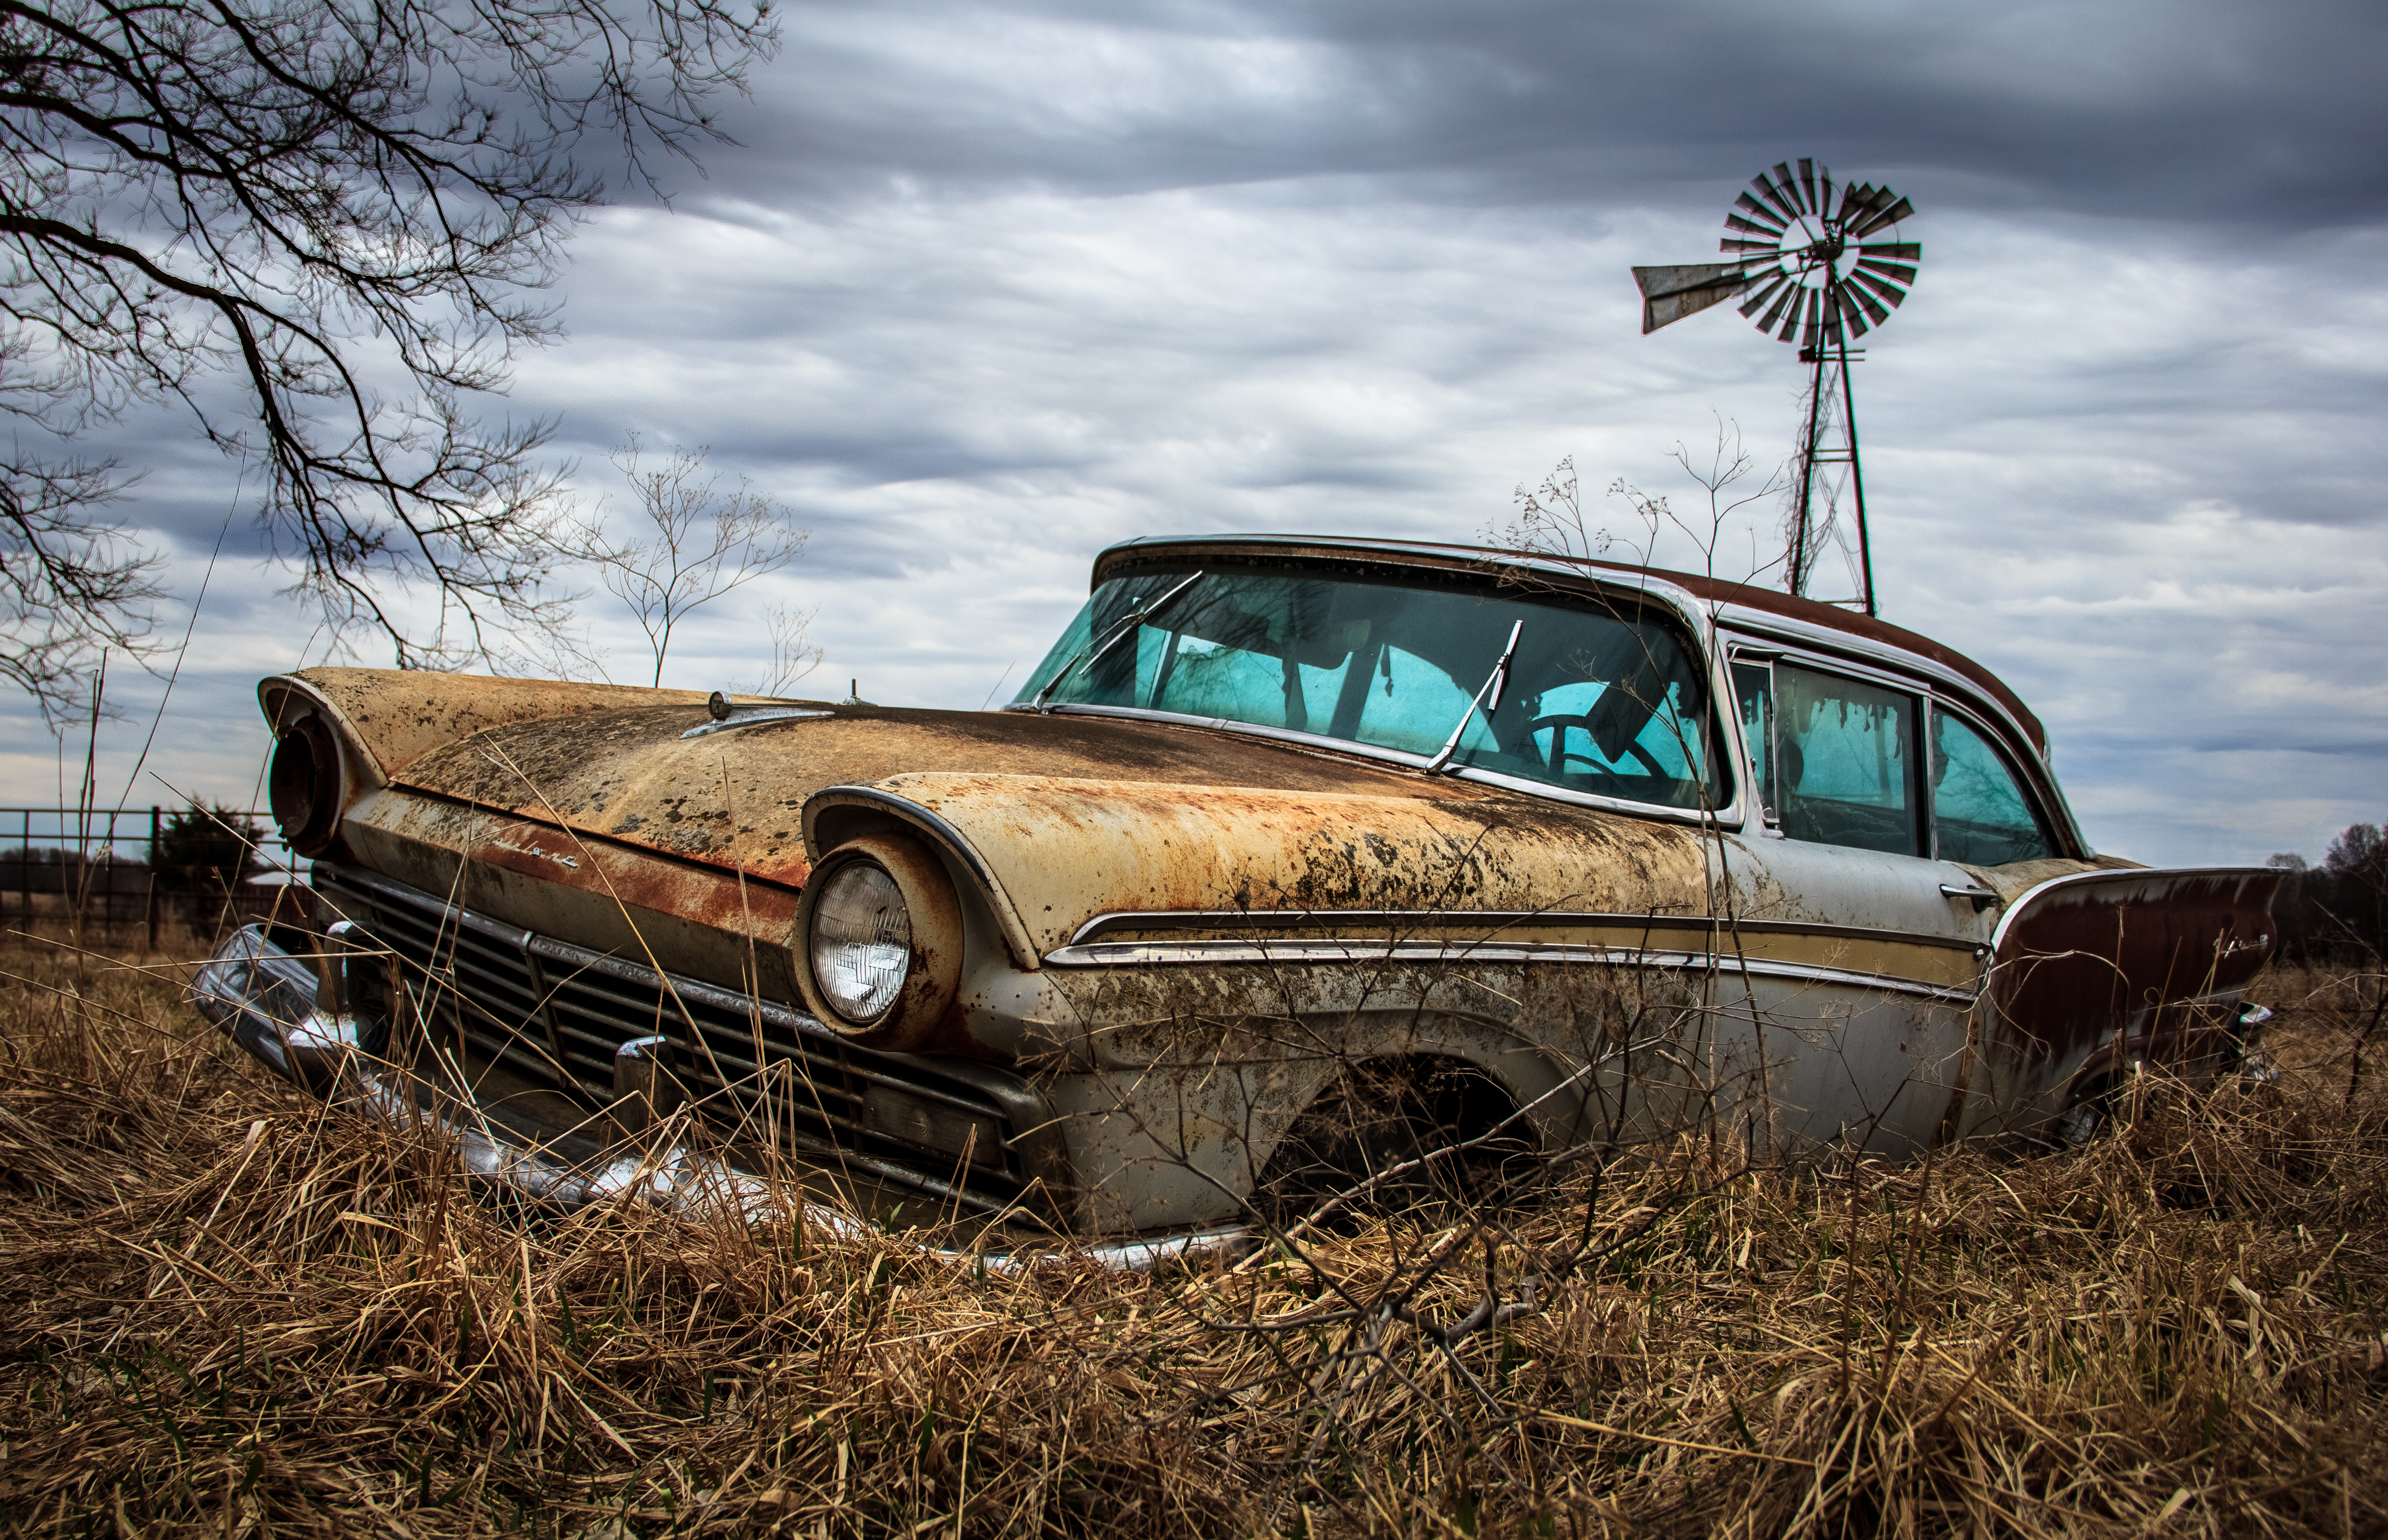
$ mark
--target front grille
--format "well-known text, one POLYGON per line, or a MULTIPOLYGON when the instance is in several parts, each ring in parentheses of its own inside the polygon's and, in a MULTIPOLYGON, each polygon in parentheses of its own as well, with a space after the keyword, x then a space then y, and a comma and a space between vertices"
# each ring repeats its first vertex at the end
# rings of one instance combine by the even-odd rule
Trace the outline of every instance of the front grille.
MULTIPOLYGON (((1019 1136, 1047 1124, 1037 1097, 1014 1075, 970 1062, 857 1049, 806 1012, 533 934, 371 872, 318 862, 311 877, 316 891, 397 959, 413 1004, 476 1057, 596 1112, 613 1098, 616 1050, 633 1038, 665 1037, 671 1070, 712 1124, 737 1139, 768 1139, 857 1175, 891 1180, 985 1214, 1049 1209, 1019 1136)), ((361 1005, 388 1007, 368 969, 353 971, 361 1005)))

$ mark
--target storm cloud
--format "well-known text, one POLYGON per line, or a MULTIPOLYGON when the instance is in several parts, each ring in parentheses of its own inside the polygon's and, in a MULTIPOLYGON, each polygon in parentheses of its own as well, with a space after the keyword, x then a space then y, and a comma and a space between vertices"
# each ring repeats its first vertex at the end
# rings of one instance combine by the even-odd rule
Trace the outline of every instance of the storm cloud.
MULTIPOLYGON (((2381 419, 2388 335, 2382 14, 2337 6, 1588 6, 869 4, 787 6, 785 51, 723 119, 741 142, 590 223, 559 285, 568 339, 522 362, 507 412, 556 415, 587 499, 621 493, 604 455, 626 437, 698 446, 787 503, 815 538, 801 564, 702 617, 676 655, 675 683, 746 681, 764 605, 818 605, 819 693, 967 708, 1012 693, 1081 597, 1092 553, 1137 533, 1287 528, 1470 541, 1511 518, 1512 492, 1571 456, 1592 516, 1630 546, 1641 538, 1612 482, 1663 494, 1699 528, 1699 491, 1667 457, 1735 434, 1764 474, 1789 453, 1802 371, 1727 308, 1642 337, 1631 265, 1711 260, 1725 207, 1754 172, 1801 155, 1912 197, 1925 256, 1913 297, 1868 344, 1856 385, 1885 615, 1981 657, 2048 719, 2059 773, 2099 846, 2151 861, 2259 859, 2388 813, 2376 769, 2388 746, 2381 419)), ((256 675, 326 653, 235 520, 151 767, 184 789, 247 800, 265 743, 246 694, 256 675)), ((129 508, 190 596, 236 493, 234 473, 171 419, 143 420, 114 447, 158 468, 129 508)), ((1654 559, 1742 577, 1775 556, 1781 504, 1770 498, 1696 540, 1667 532, 1654 559)), ((3 758, 19 799, 49 800, 59 747, 19 709, 3 758)), ((147 720, 102 730, 102 794, 126 783, 147 720)), ((583 613, 622 678, 636 643, 598 592, 583 613)), ((138 711, 159 685, 136 678, 121 698, 138 711)), ((133 802, 166 797, 146 770, 133 802)))

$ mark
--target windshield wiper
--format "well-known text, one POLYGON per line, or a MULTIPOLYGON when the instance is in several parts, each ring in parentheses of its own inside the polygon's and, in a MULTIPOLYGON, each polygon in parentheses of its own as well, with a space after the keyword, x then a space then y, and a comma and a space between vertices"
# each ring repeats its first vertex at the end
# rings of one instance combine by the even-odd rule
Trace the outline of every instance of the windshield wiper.
POLYGON ((1061 683, 1083 665, 1090 668, 1206 575, 1206 569, 1192 574, 1149 605, 1134 610, 1115 623, 1100 640, 1082 648, 1041 689, 1032 704, 1032 710, 1046 711, 1048 699, 1061 683))
POLYGON ((1481 703, 1488 717, 1497 709, 1522 629, 1522 617, 1514 623, 1505 645, 1485 683, 1473 697, 1443 746, 1424 768, 1428 774, 1444 770, 1454 757, 1465 731, 1481 703))

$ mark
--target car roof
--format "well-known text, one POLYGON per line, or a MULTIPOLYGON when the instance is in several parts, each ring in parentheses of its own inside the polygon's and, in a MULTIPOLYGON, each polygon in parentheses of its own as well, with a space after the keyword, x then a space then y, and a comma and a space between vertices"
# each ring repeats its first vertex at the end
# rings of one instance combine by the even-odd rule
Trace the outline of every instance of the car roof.
POLYGON ((1599 579, 1630 578, 1645 588, 1654 583, 1670 586, 1729 626, 1772 617, 1904 652, 1936 663, 1979 687, 2009 713, 2038 751, 2045 755, 2047 743, 2043 725, 2009 686, 1988 668, 1930 638, 1847 608, 1759 587, 1661 568, 1487 546, 1327 535, 1273 534, 1213 534, 1139 538, 1111 545, 1096 555, 1091 580, 1098 585, 1116 567, 1171 550, 1247 550, 1253 554, 1389 559, 1396 564, 1447 568, 1492 562, 1551 573, 1573 573, 1599 579))

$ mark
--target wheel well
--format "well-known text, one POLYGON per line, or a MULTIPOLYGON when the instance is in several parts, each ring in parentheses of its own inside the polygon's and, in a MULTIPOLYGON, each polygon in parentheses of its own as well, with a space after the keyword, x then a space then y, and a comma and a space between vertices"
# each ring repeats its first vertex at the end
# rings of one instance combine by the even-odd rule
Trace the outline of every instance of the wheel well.
POLYGON ((1539 1133, 1506 1088, 1484 1067, 1453 1055, 1415 1053, 1377 1057, 1344 1065, 1293 1121, 1259 1176, 1260 1195, 1281 1211, 1374 1180, 1384 1188, 1376 1206, 1405 1206, 1423 1198, 1475 1195, 1489 1189, 1510 1162, 1537 1153, 1539 1133))

